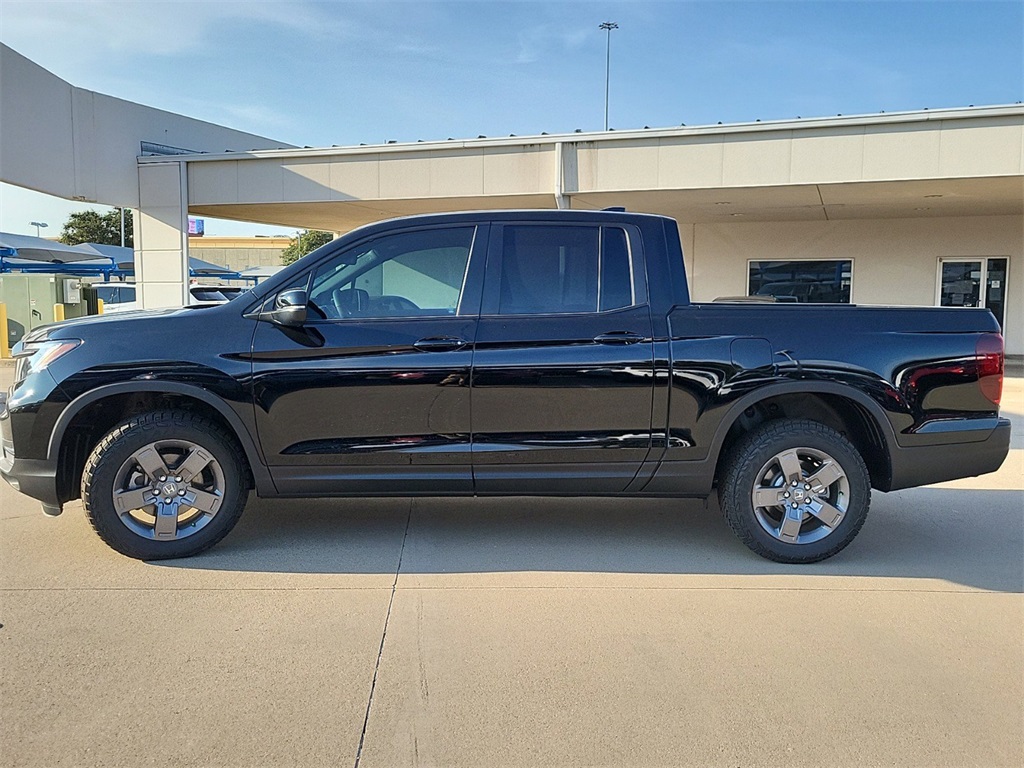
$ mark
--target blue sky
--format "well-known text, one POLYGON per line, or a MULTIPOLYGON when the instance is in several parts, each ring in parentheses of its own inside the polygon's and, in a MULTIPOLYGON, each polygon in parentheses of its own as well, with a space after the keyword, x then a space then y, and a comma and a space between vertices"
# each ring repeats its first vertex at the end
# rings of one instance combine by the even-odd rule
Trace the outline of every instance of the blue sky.
MULTIPOLYGON (((612 34, 610 125, 616 128, 656 127, 1018 102, 1024 98, 1024 2, 771 2, 299 2, 68 2, 0 0, 0 40, 76 85, 301 145, 353 144, 600 129, 603 125, 605 36, 597 24, 608 19, 620 25, 612 34)), ((53 234, 70 209, 81 208, 4 186, 0 193, 0 230, 33 233, 28 221, 47 216, 53 234)), ((247 234, 271 229, 207 221, 207 234, 247 234)))

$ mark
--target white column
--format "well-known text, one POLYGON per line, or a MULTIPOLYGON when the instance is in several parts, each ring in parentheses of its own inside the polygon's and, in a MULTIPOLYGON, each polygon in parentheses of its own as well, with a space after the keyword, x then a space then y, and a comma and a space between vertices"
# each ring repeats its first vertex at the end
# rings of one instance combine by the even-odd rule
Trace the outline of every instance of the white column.
POLYGON ((577 150, 576 142, 567 143, 558 141, 555 145, 555 186, 554 193, 557 209, 567 209, 572 208, 571 195, 579 190, 577 150))
POLYGON ((140 205, 134 219, 136 281, 139 285, 141 305, 145 309, 180 306, 187 304, 188 259, 187 178, 185 162, 171 161, 164 163, 148 163, 138 165, 140 205))

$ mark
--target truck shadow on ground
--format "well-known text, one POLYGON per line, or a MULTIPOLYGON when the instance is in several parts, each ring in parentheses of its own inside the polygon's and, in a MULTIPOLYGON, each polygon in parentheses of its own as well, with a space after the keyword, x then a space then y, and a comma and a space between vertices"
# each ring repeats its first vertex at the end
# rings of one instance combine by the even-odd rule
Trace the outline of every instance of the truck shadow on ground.
POLYGON ((748 551, 732 534, 714 503, 660 499, 582 499, 578 498, 263 500, 251 501, 235 531, 213 550, 190 559, 158 563, 164 567, 265 573, 352 574, 395 573, 401 557, 401 575, 537 572, 567 573, 845 576, 939 579, 971 587, 1004 592, 1024 592, 1024 520, 1021 491, 925 488, 890 494, 874 493, 871 514, 857 539, 845 551, 825 562, 800 567, 769 562, 748 551))

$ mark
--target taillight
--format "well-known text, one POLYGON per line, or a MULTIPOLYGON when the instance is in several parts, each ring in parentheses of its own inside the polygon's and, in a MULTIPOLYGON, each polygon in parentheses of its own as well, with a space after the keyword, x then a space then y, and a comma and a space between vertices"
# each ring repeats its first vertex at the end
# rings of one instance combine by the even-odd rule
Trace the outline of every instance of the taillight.
POLYGON ((983 395, 995 405, 1000 404, 1004 370, 1004 344, 1002 336, 996 333, 987 333, 980 336, 976 346, 976 357, 978 373, 978 385, 983 395))

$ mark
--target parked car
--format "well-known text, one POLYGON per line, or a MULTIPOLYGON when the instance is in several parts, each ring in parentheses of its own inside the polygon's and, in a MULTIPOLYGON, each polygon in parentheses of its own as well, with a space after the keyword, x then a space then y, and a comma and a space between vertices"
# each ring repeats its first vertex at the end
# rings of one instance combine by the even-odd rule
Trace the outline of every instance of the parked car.
POLYGON ((747 547, 772 560, 806 563, 832 556, 850 543, 866 520, 872 488, 883 492, 995 471, 1007 456, 1011 426, 999 413, 1004 358, 999 326, 987 309, 866 307, 749 301, 705 304, 690 302, 677 226, 666 217, 618 212, 516 211, 436 215, 393 220, 364 227, 321 247, 230 303, 84 319, 34 329, 16 348, 15 384, 0 407, 0 474, 54 515, 79 495, 94 529, 112 548, 135 558, 187 557, 214 545, 235 526, 252 488, 261 496, 518 495, 705 497, 717 492, 725 518, 747 547))
MULTIPOLYGON (((116 313, 136 310, 141 308, 137 298, 137 288, 134 283, 121 281, 91 283, 104 303, 104 313, 116 313)), ((214 284, 191 284, 189 288, 190 304, 215 303, 226 303, 247 290, 245 287, 214 284)))
POLYGON ((140 308, 137 298, 137 290, 134 283, 119 281, 111 282, 97 282, 90 284, 96 289, 98 298, 104 302, 104 313, 115 313, 135 310, 140 308))
POLYGON ((233 299, 245 292, 248 288, 241 286, 233 286, 217 284, 197 284, 189 285, 190 304, 213 303, 224 303, 233 299))

